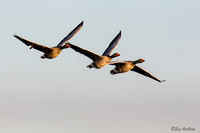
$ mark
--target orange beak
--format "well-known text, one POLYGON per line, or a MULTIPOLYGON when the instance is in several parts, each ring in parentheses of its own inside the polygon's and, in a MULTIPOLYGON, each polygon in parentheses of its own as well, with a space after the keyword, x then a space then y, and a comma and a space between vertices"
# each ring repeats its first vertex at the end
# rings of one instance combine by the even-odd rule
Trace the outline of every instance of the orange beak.
POLYGON ((68 44, 65 45, 66 49, 67 48, 71 46, 68 44))

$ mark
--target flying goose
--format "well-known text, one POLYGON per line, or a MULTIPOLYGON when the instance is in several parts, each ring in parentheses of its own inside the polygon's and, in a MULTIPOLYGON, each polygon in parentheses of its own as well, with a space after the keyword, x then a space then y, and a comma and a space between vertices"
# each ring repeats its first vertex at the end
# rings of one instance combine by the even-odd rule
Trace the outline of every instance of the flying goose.
POLYGON ((121 30, 118 34, 112 41, 109 45, 108 47, 102 55, 102 56, 85 49, 79 47, 68 42, 67 44, 69 44, 71 48, 77 52, 78 52, 84 55, 93 60, 93 62, 89 65, 86 67, 90 68, 94 68, 99 69, 106 65, 107 64, 113 59, 111 58, 114 58, 118 56, 120 56, 120 54, 118 53, 114 53, 112 56, 111 53, 117 45, 121 37, 121 30))
POLYGON ((166 80, 160 80, 155 77, 148 72, 137 66, 136 65, 137 63, 141 63, 145 61, 144 59, 139 59, 135 61, 114 61, 109 63, 109 65, 113 65, 117 66, 112 70, 111 69, 110 74, 115 75, 113 74, 124 73, 130 71, 134 71, 138 73, 153 79, 159 82, 163 82, 166 80))
POLYGON ((58 56, 63 49, 70 47, 68 44, 65 43, 68 42, 73 36, 79 32, 83 25, 83 20, 79 25, 70 32, 58 45, 54 47, 49 47, 41 45, 31 41, 25 39, 18 36, 19 35, 14 35, 14 37, 15 37, 24 43, 28 46, 31 46, 30 49, 34 48, 35 49, 40 51, 44 53, 44 55, 40 57, 42 58, 40 59, 49 58, 47 59, 52 59, 58 56))

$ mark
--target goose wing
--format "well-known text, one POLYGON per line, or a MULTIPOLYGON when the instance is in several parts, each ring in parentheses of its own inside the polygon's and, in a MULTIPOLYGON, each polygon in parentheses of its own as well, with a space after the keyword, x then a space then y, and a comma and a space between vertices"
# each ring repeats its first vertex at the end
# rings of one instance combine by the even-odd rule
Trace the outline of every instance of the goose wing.
POLYGON ((52 51, 51 50, 51 48, 41 45, 31 41, 27 40, 16 35, 13 36, 18 39, 24 43, 28 46, 32 46, 30 47, 33 48, 45 53, 48 52, 52 51))
POLYGON ((121 30, 118 34, 112 41, 109 45, 107 49, 106 49, 102 55, 104 56, 105 55, 109 56, 108 55, 110 56, 112 51, 114 50, 118 43, 121 37, 121 30))
POLYGON ((67 42, 75 35, 79 32, 83 25, 83 21, 84 22, 83 20, 81 23, 68 34, 57 46, 57 47, 61 47, 61 46, 65 45, 66 41, 67 42))
POLYGON ((71 48, 77 52, 78 52, 86 56, 94 61, 99 59, 102 57, 98 55, 97 54, 90 51, 77 46, 72 44, 70 44, 71 48))
POLYGON ((126 62, 122 61, 112 61, 108 63, 110 65, 121 66, 126 64, 126 62))
POLYGON ((160 80, 155 77, 148 72, 139 67, 135 65, 133 69, 130 71, 134 71, 138 73, 153 79, 159 82, 162 82, 166 80, 160 80))

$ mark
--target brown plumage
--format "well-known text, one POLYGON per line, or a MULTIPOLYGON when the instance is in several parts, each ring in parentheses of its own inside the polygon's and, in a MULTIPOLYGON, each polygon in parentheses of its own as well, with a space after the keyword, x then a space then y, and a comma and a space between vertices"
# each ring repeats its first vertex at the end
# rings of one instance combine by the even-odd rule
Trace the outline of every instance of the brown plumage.
POLYGON ((136 65, 137 63, 141 63, 145 61, 144 59, 138 59, 140 60, 132 61, 126 61, 118 62, 120 61, 112 62, 108 63, 111 65, 115 65, 116 67, 112 70, 109 72, 113 75, 115 74, 124 73, 130 71, 134 71, 138 73, 153 79, 159 82, 162 82, 166 80, 160 80, 155 77, 148 72, 144 70, 136 65))
POLYGON ((106 65, 107 64, 114 58, 118 56, 120 56, 120 54, 118 53, 114 53, 112 56, 111 53, 117 45, 121 37, 121 30, 118 35, 114 38, 108 47, 102 55, 99 55, 90 51, 77 46, 70 43, 66 43, 69 44, 71 48, 77 52, 78 52, 86 56, 92 60, 94 61, 89 65, 86 67, 91 68, 95 68, 99 69, 106 65))
POLYGON ((58 45, 54 47, 50 47, 44 46, 34 42, 30 41, 18 36, 19 35, 14 35, 14 37, 18 39, 24 43, 28 46, 31 46, 30 49, 34 48, 35 49, 44 53, 44 55, 40 57, 43 59, 45 58, 52 59, 58 56, 63 49, 70 47, 70 45, 66 44, 73 36, 79 32, 83 25, 83 20, 79 25, 70 32, 58 45))

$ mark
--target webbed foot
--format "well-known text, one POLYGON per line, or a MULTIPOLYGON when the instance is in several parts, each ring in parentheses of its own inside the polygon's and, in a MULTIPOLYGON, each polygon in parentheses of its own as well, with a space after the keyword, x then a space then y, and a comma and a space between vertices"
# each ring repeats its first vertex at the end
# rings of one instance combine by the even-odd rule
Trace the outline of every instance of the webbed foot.
POLYGON ((90 69, 93 67, 90 65, 86 66, 90 69))
POLYGON ((115 74, 116 74, 113 69, 112 71, 111 69, 110 74, 114 75, 115 74))
POLYGON ((31 45, 30 49, 34 48, 33 47, 33 45, 31 45))
POLYGON ((39 57, 42 59, 45 59, 45 57, 43 56, 39 57))

